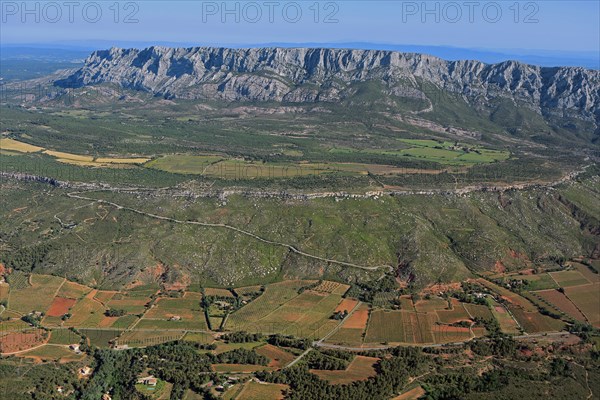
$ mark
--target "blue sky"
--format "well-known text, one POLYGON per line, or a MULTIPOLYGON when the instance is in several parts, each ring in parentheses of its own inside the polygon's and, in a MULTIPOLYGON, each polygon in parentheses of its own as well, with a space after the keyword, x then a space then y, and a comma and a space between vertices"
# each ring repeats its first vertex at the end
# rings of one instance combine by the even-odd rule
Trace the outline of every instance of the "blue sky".
POLYGON ((333 43, 360 42, 446 46, 497 50, 506 49, 531 49, 555 51, 577 51, 598 52, 600 48, 600 1, 471 1, 335 1, 284 1, 228 2, 224 8, 222 1, 120 1, 117 14, 114 1, 77 1, 71 10, 64 1, 48 2, 28 2, 24 8, 22 2, 2 0, 1 44, 69 42, 73 43, 94 41, 167 42, 203 45, 236 45, 280 42, 297 43, 333 43), (225 13, 225 7, 231 12, 225 13))

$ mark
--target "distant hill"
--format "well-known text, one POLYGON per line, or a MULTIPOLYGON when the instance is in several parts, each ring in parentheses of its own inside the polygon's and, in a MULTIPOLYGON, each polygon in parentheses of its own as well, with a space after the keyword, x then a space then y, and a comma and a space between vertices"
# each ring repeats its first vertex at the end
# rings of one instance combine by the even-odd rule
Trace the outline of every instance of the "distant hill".
POLYGON ((402 102, 427 102, 431 105, 419 113, 442 114, 444 94, 458 96, 471 113, 514 132, 540 133, 540 124, 549 126, 553 130, 565 130, 564 136, 587 135, 587 142, 596 142, 600 131, 600 71, 576 67, 539 67, 513 61, 491 64, 475 61, 447 61, 430 55, 374 50, 283 48, 233 49, 206 47, 184 48, 150 47, 142 50, 116 48, 94 52, 87 59, 83 67, 64 79, 56 80, 56 86, 77 87, 107 83, 115 83, 125 88, 144 91, 169 99, 187 99, 289 103, 346 102, 371 108, 382 107, 392 111, 402 102))

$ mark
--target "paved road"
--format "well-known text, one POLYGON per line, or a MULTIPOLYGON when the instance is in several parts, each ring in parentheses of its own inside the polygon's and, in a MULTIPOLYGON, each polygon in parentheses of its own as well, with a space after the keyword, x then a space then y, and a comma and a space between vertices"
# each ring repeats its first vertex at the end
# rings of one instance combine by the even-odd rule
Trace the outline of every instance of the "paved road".
MULTIPOLYGON (((383 345, 376 347, 354 347, 324 343, 320 341, 317 341, 312 343, 315 347, 319 347, 351 351, 368 351, 383 350, 396 347, 399 345, 383 345)), ((516 336, 511 337, 516 340, 523 339, 567 336, 571 334, 567 332, 550 332, 546 333, 542 333, 516 336)), ((468 340, 443 344, 409 345, 411 346, 427 348, 434 348, 448 346, 456 346, 463 345, 473 340, 472 338, 468 340)), ((482 340, 490 340, 483 337, 482 340)))

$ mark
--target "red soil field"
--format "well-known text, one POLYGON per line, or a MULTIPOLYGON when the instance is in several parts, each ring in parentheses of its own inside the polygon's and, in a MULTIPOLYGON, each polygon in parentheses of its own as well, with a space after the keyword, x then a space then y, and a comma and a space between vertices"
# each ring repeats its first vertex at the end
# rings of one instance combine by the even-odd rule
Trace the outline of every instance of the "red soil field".
POLYGON ((103 328, 110 327, 120 318, 118 317, 105 317, 99 322, 98 327, 103 328))
POLYGON ((585 316, 589 323, 597 327, 600 327, 600 283, 593 284, 590 284, 565 288, 565 294, 578 308, 585 316))
POLYGON ((568 298, 562 293, 554 289, 546 290, 534 292, 539 296, 553 305, 559 310, 565 313, 575 319, 581 322, 586 322, 586 318, 568 298))
POLYGON ((344 298, 340 304, 336 307, 335 312, 342 312, 346 309, 349 313, 358 303, 358 301, 354 299, 350 298, 344 298))
POLYGON ((6 335, 0 336, 0 352, 5 353, 11 353, 26 350, 38 346, 46 342, 47 333, 45 338, 43 330, 38 330, 36 331, 11 333, 6 335))
POLYGON ((268 344, 255 350, 259 354, 264 356, 270 359, 272 361, 267 365, 270 367, 281 368, 293 361, 295 357, 294 355, 273 345, 268 344))
POLYGON ((67 313, 72 306, 76 303, 75 299, 55 297, 46 314, 51 317, 58 317, 62 316, 67 313))
POLYGON ((357 310, 350 316, 346 320, 343 325, 344 328, 365 329, 367 325, 369 315, 369 311, 366 306, 362 306, 357 310))

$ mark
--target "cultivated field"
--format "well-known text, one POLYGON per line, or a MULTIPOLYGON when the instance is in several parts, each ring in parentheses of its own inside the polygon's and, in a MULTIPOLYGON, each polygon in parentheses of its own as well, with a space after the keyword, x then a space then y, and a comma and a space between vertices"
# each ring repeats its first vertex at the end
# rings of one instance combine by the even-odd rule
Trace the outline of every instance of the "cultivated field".
POLYGON ((481 305, 470 303, 464 303, 463 305, 469 314, 474 318, 478 317, 487 320, 491 320, 494 318, 492 313, 487 305, 481 305))
POLYGON ((298 292, 301 287, 308 285, 315 281, 287 281, 285 282, 277 283, 267 286, 263 294, 239 310, 229 316, 226 328, 233 331, 238 330, 257 331, 261 331, 267 330, 276 332, 284 330, 299 318, 303 316, 305 310, 294 310, 290 311, 291 315, 282 314, 280 309, 288 302, 299 296, 298 292), (261 321, 267 318, 272 321, 274 320, 271 314, 277 311, 278 309, 282 319, 275 320, 275 324, 268 325, 261 321))
POLYGON ((266 399, 273 400, 280 400, 284 399, 284 393, 289 389, 288 385, 267 383, 258 383, 254 381, 249 381, 244 386, 241 392, 235 398, 235 400, 262 400, 266 399))
POLYGON ((494 301, 492 301, 492 313, 495 318, 498 322, 500 326, 501 332, 509 334, 519 334, 518 324, 517 323, 508 312, 506 308, 494 301))
POLYGON ((62 286, 56 296, 61 297, 78 300, 88 294, 92 289, 88 287, 74 282, 66 281, 62 286))
POLYGON ((350 298, 344 298, 339 304, 334 311, 337 312, 342 312, 347 311, 349 312, 355 308, 358 303, 358 300, 350 298))
POLYGON ((65 345, 76 344, 80 342, 81 338, 78 334, 68 329, 55 329, 51 331, 50 338, 48 342, 50 344, 56 344, 65 345))
POLYGON ((570 271, 551 272, 549 273, 556 282, 558 286, 563 287, 578 286, 587 284, 591 283, 577 270, 568 270, 570 271))
POLYGON ((112 296, 112 298, 108 301, 107 305, 109 308, 120 309, 124 310, 130 314, 139 314, 143 313, 146 309, 146 305, 151 301, 150 297, 142 296, 132 296, 131 293, 124 294, 122 293, 117 293, 112 296))
POLYGON ((332 336, 327 339, 327 342, 337 344, 356 346, 360 346, 363 341, 363 337, 369 318, 369 308, 368 304, 363 303, 352 314, 344 320, 342 325, 332 336))
POLYGON ((0 141, 0 150, 5 150, 14 151, 20 153, 28 153, 43 152, 43 153, 53 157, 60 162, 81 166, 85 166, 106 167, 115 164, 121 164, 125 165, 130 164, 142 164, 151 160, 149 158, 141 157, 136 158, 100 157, 97 158, 93 156, 75 154, 66 152, 47 150, 41 147, 32 145, 12 139, 6 138, 2 138, 0 141))
POLYGON ((81 300, 76 303, 69 312, 73 315, 69 319, 65 321, 64 326, 69 327, 86 327, 91 328, 98 327, 100 323, 105 317, 104 313, 106 309, 101 303, 94 299, 95 291, 92 291, 81 300))
POLYGON ((28 329, 20 331, 0 334, 0 353, 11 353, 18 352, 38 346, 45 343, 48 339, 49 333, 41 329, 28 329))
POLYGON ((14 140, 7 138, 0 138, 0 149, 26 153, 38 152, 44 150, 43 148, 14 140))
MULTIPOLYGON (((442 298, 434 297, 430 299, 424 299, 418 300, 414 303, 414 307, 416 311, 421 312, 432 312, 440 310, 448 310, 448 302, 442 298)), ((409 306, 407 309, 410 310, 409 306)), ((404 307, 401 308, 404 309, 404 307)))
POLYGON ((554 307, 565 314, 574 319, 581 322, 585 322, 586 318, 580 311, 564 294, 557 290, 553 289, 549 290, 546 290, 534 292, 534 295, 538 296, 546 302, 550 303, 554 307))
POLYGON ((39 361, 55 361, 63 363, 70 362, 80 361, 85 358, 85 354, 76 354, 65 346, 59 345, 52 345, 48 344, 19 354, 19 357, 30 358, 39 361))
POLYGON ((426 394, 426 391, 419 385, 414 388, 409 390, 394 398, 391 400, 417 400, 419 399, 426 394))
POLYGON ((237 288, 234 289, 234 291, 238 296, 242 297, 250 295, 250 294, 260 292, 261 287, 260 285, 257 285, 253 286, 249 286, 237 288))
POLYGON ((82 334, 86 336, 86 340, 92 345, 99 347, 104 348, 110 347, 111 343, 122 333, 116 330, 92 329, 78 329, 82 334))
POLYGON ((310 370, 310 372, 316 375, 320 378, 328 381, 332 384, 349 384, 358 381, 367 380, 368 378, 376 375, 375 365, 379 362, 379 358, 360 356, 356 356, 352 362, 348 366, 346 370, 335 370, 331 371, 321 370, 310 370))
POLYGON ((281 368, 292 362, 295 358, 293 354, 286 351, 278 347, 268 344, 255 349, 257 353, 266 357, 272 361, 269 364, 270 367, 281 368))
POLYGON ((60 317, 67 313, 70 309, 76 302, 76 300, 72 298, 55 297, 48 310, 46 315, 50 317, 60 317))
POLYGON ((9 298, 9 308, 24 314, 34 311, 46 312, 52 303, 55 295, 65 279, 48 275, 43 275, 31 274, 30 279, 31 286, 16 291, 11 287, 9 298))
POLYGON ((329 293, 343 295, 350 287, 350 285, 344 284, 338 282, 328 281, 323 281, 317 286, 312 290, 319 292, 329 293))
POLYGON ((203 293, 207 296, 211 296, 224 297, 230 298, 234 297, 232 293, 229 290, 220 288, 205 288, 203 293))
POLYGON ((449 343, 465 341, 471 339, 473 336, 469 328, 461 327, 457 327, 445 325, 434 325, 432 329, 435 339, 436 343, 449 343))
POLYGON ((437 316, 433 313, 421 313, 405 311, 392 311, 374 310, 371 313, 365 337, 365 343, 404 343, 417 344, 434 343, 435 341, 432 331, 434 325, 437 321, 437 316))
POLYGON ((119 292, 113 291, 108 291, 98 290, 95 295, 94 298, 100 302, 104 304, 106 304, 119 292))
POLYGON ((558 331, 562 331, 565 325, 562 321, 543 315, 538 312, 527 312, 518 307, 509 306, 510 311, 526 333, 536 333, 558 331))
POLYGON ((159 298, 147 312, 145 313, 144 318, 153 319, 168 319, 172 317, 177 316, 184 320, 194 320, 203 313, 198 300, 182 298, 159 298))
POLYGON ((116 345, 126 345, 130 347, 140 347, 149 346, 182 339, 185 334, 185 331, 142 331, 135 330, 133 331, 128 331, 122 334, 116 341, 116 345))
POLYGON ((437 310, 436 313, 438 315, 440 322, 450 324, 462 321, 466 321, 470 320, 470 317, 462 303, 455 299, 451 299, 452 306, 452 310, 437 310))
POLYGON ((336 326, 336 323, 330 319, 341 300, 340 294, 329 294, 321 292, 315 292, 311 290, 305 290, 301 294, 290 300, 256 322, 256 325, 260 326, 268 333, 280 333, 303 337, 317 338, 323 336, 336 326))
POLYGON ((0 283, 0 301, 7 300, 8 301, 10 288, 8 284, 4 283, 0 283))
POLYGON ((588 281, 593 283, 600 282, 600 274, 595 272, 593 268, 583 264, 576 262, 572 262, 572 264, 588 281))
POLYGON ((586 317, 589 322, 596 327, 600 327, 600 283, 591 284, 565 288, 565 294, 586 317))

